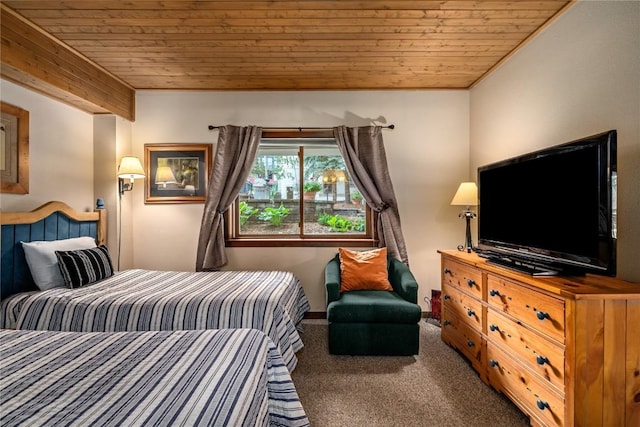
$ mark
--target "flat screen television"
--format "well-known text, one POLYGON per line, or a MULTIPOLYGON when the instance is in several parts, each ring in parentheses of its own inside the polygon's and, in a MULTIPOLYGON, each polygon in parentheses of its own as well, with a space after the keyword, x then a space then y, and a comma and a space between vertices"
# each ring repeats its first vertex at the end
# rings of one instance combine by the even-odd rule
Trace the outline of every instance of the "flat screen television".
POLYGON ((589 273, 611 276, 616 275, 616 239, 617 135, 615 129, 606 132, 487 165, 478 168, 478 253, 492 262, 535 275, 578 275, 589 273))

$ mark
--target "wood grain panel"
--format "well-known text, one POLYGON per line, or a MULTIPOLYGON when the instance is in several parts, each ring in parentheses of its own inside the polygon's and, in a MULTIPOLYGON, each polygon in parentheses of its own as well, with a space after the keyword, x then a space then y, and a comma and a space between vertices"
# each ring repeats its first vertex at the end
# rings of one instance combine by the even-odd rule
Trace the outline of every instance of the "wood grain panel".
POLYGON ((589 344, 586 347, 587 351, 586 382, 587 389, 585 410, 588 412, 587 418, 590 423, 594 423, 602 426, 603 404, 602 400, 604 381, 603 363, 604 353, 604 301, 600 300, 590 300, 585 302, 588 322, 587 325, 587 339, 589 344))
MULTIPOLYGON (((47 35, 2 4, 1 8, 2 32, 2 76, 28 86, 29 78, 21 75, 31 76, 37 80, 46 83, 46 85, 35 84, 32 89, 42 92, 46 90, 48 86, 52 86, 71 95, 71 97, 83 100, 75 105, 89 106, 96 105, 90 112, 110 111, 130 120, 134 119, 134 90, 66 46, 47 35)), ((49 95, 56 98, 57 92, 53 90, 49 95)), ((69 99, 64 97, 61 101, 65 102, 69 99)))
POLYGON ((587 329, 588 321, 587 306, 582 303, 576 303, 575 308, 575 334, 574 332, 575 341, 574 345, 575 351, 575 359, 567 361, 567 365, 573 365, 575 391, 574 396, 574 422, 576 426, 586 426, 588 422, 587 413, 586 414, 588 390, 586 373, 588 364, 587 354, 588 340, 588 333, 587 329))
MULTIPOLYGON (((506 394, 529 415, 532 425, 555 425, 561 422, 568 426, 640 426, 640 288, 640 284, 628 282, 612 277, 589 275, 574 277, 535 277, 492 265, 476 254, 468 254, 453 250, 441 251, 443 266, 458 263, 482 273, 485 292, 482 303, 486 310, 482 337, 487 341, 483 358, 473 364, 482 378, 487 377, 490 384, 506 394), (552 319, 564 318, 564 388, 560 377, 554 378, 537 364, 537 355, 551 352, 552 365, 558 365, 562 354, 551 349, 561 350, 562 344, 551 339, 543 323, 531 322, 532 312, 556 305, 552 301, 562 301, 563 317, 557 309, 549 310, 552 319), (547 390, 555 394, 563 401, 556 400, 547 407, 543 400, 547 390)), ((448 289, 447 276, 442 274, 443 289, 448 289)), ((450 305, 444 303, 443 308, 449 311, 450 305)))
POLYGON ((522 322, 558 341, 560 344, 564 344, 565 334, 565 314, 564 301, 560 299, 546 295, 534 290, 522 286, 515 282, 509 281, 497 276, 489 275, 487 283, 487 303, 498 311, 505 313, 518 319, 522 322))
POLYGON ((577 354, 576 341, 577 322, 576 313, 576 299, 565 299, 565 366, 564 370, 565 386, 565 424, 573 426, 575 423, 574 419, 576 404, 575 400, 577 387, 575 374, 576 372, 576 352, 577 354))
POLYGON ((478 270, 470 267, 464 264, 445 259, 442 266, 443 282, 463 290, 479 299, 481 299, 483 295, 483 280, 482 273, 478 270))
POLYGON ((564 394, 565 384, 564 366, 565 358, 564 348, 546 339, 535 332, 508 318, 497 313, 492 309, 488 309, 487 320, 487 336, 491 341, 500 345, 512 355, 517 356, 542 378, 557 387, 559 393, 564 394), (547 361, 539 363, 537 357, 543 358, 547 361))
POLYGON ((604 335, 603 398, 603 412, 602 417, 603 425, 616 425, 620 420, 620 415, 625 413, 625 395, 626 391, 625 368, 626 353, 619 351, 620 348, 626 348, 627 331, 626 327, 627 309, 627 301, 617 300, 606 300, 604 304, 604 335))
MULTIPOLYGON (((218 0, 194 2, 190 1, 172 0, 159 2, 155 0, 138 0, 124 3, 125 8, 141 10, 156 9, 161 6, 165 9, 175 10, 185 9, 185 5, 190 9, 200 10, 204 9, 223 10, 245 9, 254 10, 271 10, 275 8, 285 10, 324 10, 333 9, 348 10, 379 9, 438 10, 442 9, 505 10, 515 9, 528 10, 554 10, 562 6, 567 1, 551 0, 524 0, 515 2, 503 1, 496 1, 458 0, 452 1, 430 0, 351 0, 329 1, 318 0, 312 1, 282 1, 274 2, 269 0, 259 1, 222 1, 218 0)), ((77 10, 81 9, 118 10, 123 8, 123 3, 106 0, 66 0, 54 2, 47 0, 17 0, 6 2, 21 9, 54 9, 77 10)))
POLYGON ((481 368, 483 361, 483 355, 486 344, 479 331, 475 330, 449 310, 443 310, 443 340, 453 347, 465 354, 468 359, 477 370, 481 368))
MULTIPOLYGON (((383 89, 469 88, 500 62, 569 6, 572 1, 492 1, 382 0, 366 1, 344 0, 278 1, 154 1, 119 2, 96 0, 34 1, 7 0, 3 3, 52 36, 135 89, 243 90, 326 90, 383 89)), ((79 80, 87 77, 88 93, 99 91, 87 67, 73 67, 62 55, 59 59, 66 79, 77 68, 79 80)), ((102 103, 102 93, 90 101, 102 108, 113 108, 102 103)), ((24 48, 39 54, 38 47, 23 40, 24 48)), ((35 67, 40 80, 46 69, 35 67)), ((23 51, 25 62, 34 60, 23 51)))
MULTIPOLYGON (((228 18, 237 19, 242 18, 267 20, 278 19, 336 19, 345 17, 343 10, 333 9, 315 9, 311 10, 299 9, 226 9, 222 10, 206 9, 173 9, 169 10, 160 8, 140 10, 130 8, 109 10, 103 9, 80 10, 64 9, 30 9, 26 12, 30 18, 113 18, 145 20, 169 19, 197 19, 228 18)), ((370 18, 409 18, 413 19, 428 18, 448 19, 453 18, 492 20, 490 19, 517 19, 546 18, 557 9, 557 3, 545 9, 526 9, 484 10, 462 9, 453 10, 437 9, 385 9, 381 8, 353 9, 348 12, 351 19, 370 18)), ((19 6, 25 11, 26 7, 19 6)))
POLYGON ((31 74, 59 87, 68 87, 69 83, 80 81, 84 82, 84 87, 93 88, 98 98, 103 99, 107 98, 109 94, 115 99, 121 102, 128 100, 131 91, 113 78, 106 77, 104 72, 95 67, 79 67, 78 56, 47 38, 39 39, 36 32, 17 31, 5 24, 2 33, 3 47, 9 48, 9 53, 7 57, 3 57, 4 62, 16 68, 28 69, 31 74))
POLYGON ((443 304, 447 306, 447 310, 452 312, 471 327, 481 332, 483 328, 483 309, 481 301, 466 294, 449 285, 443 284, 442 289, 442 296, 443 304))
POLYGON ((626 387, 625 408, 625 426, 636 426, 640 425, 640 335, 639 331, 640 321, 640 297, 627 302, 626 336, 627 344, 625 370, 626 387))
POLYGON ((22 86, 27 87, 34 91, 55 99, 84 111, 92 113, 109 113, 110 111, 94 104, 53 85, 45 82, 5 63, 1 63, 1 73, 2 77, 22 86))
POLYGON ((519 403, 523 410, 540 420, 543 425, 550 426, 565 426, 564 398, 546 384, 542 382, 527 369, 489 341, 487 345, 487 357, 489 361, 488 376, 490 382, 519 403), (537 405, 545 405, 541 407, 537 405))

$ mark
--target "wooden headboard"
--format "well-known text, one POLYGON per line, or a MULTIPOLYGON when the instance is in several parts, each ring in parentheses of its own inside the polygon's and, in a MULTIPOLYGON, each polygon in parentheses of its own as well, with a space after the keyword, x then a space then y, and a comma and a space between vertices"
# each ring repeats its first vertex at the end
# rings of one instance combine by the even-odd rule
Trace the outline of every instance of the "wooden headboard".
POLYGON ((106 243, 106 210, 98 209, 92 212, 86 212, 76 211, 63 202, 54 201, 45 204, 30 212, 0 212, 1 235, 0 294, 1 300, 17 293, 33 290, 37 290, 27 264, 21 242, 40 241, 47 241, 87 236, 93 237, 98 245, 106 243))

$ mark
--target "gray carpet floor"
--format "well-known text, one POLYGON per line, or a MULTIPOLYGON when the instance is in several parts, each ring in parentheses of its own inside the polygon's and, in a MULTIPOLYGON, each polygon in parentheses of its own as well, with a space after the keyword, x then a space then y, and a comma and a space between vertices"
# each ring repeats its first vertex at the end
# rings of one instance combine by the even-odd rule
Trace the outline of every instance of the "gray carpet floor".
POLYGON ((327 339, 327 326, 325 321, 304 320, 302 325, 303 329, 302 338, 305 346, 297 355, 299 360, 292 377, 304 408, 313 427, 461 426, 529 426, 528 420, 522 412, 507 399, 482 382, 478 376, 457 352, 445 345, 440 339, 440 328, 423 320, 420 324, 420 354, 412 357, 336 356, 328 354, 327 339))

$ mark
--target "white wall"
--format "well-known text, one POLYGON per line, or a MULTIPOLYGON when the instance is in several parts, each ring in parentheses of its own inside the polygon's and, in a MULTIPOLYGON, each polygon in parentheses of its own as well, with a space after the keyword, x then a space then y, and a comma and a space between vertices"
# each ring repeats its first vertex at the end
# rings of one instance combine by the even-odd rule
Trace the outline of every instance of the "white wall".
MULTIPOLYGON (((440 289, 439 259, 436 250, 443 248, 453 248, 464 241, 464 224, 457 216, 457 208, 448 205, 460 182, 469 179, 468 164, 469 143, 468 91, 448 91, 258 92, 174 92, 142 91, 137 94, 136 122, 133 127, 133 155, 143 156, 145 143, 215 143, 218 133, 207 129, 208 125, 234 124, 238 125, 328 127, 343 124, 350 126, 367 125, 374 120, 381 124, 392 123, 397 127, 383 133, 390 171, 396 192, 411 266, 420 286, 420 300, 424 311, 429 309, 423 298, 431 295, 431 289, 440 289)), ((134 190, 134 265, 140 268, 194 270, 198 236, 203 205, 144 205, 144 189, 140 186, 134 190)), ((283 269, 292 271, 299 277, 311 304, 311 311, 325 311, 324 265, 336 252, 336 248, 233 248, 228 250, 230 262, 227 269, 283 269)))
MULTIPOLYGON (((115 267, 122 270, 133 267, 132 222, 132 208, 131 197, 126 192, 121 198, 119 195, 117 173, 119 161, 123 156, 128 156, 131 151, 131 133, 132 123, 125 119, 111 114, 94 115, 93 129, 94 145, 94 188, 95 194, 103 199, 107 213, 107 245, 115 267), (125 243, 119 245, 120 236, 125 243)), ((142 185, 142 180, 137 182, 142 185)))
POLYGON ((8 81, 0 79, 0 96, 2 101, 30 111, 29 154, 30 180, 29 195, 1 194, 0 203, 2 210, 9 211, 31 210, 49 201, 56 200, 64 201, 76 210, 93 210, 95 202, 94 196, 93 159, 93 116, 74 108, 16 85, 8 81))
POLYGON ((618 277, 633 281, 640 281, 640 265, 638 255, 640 249, 640 133, 640 1, 584 1, 576 4, 498 69, 472 89, 470 98, 471 140, 470 170, 475 171, 478 166, 541 148, 562 143, 611 129, 618 130, 618 277))

